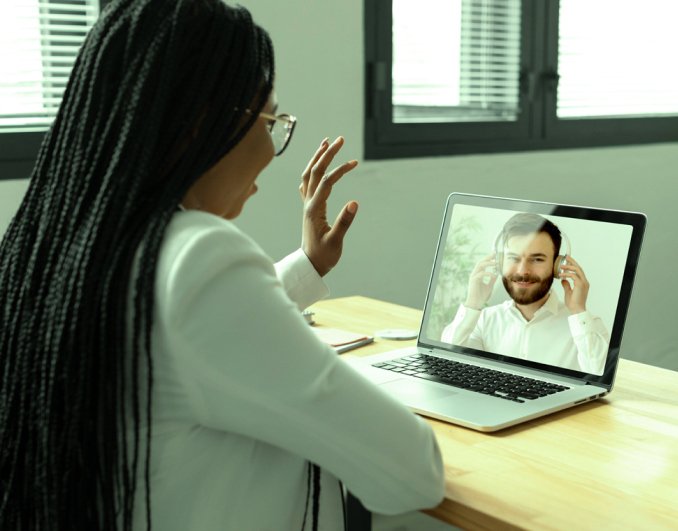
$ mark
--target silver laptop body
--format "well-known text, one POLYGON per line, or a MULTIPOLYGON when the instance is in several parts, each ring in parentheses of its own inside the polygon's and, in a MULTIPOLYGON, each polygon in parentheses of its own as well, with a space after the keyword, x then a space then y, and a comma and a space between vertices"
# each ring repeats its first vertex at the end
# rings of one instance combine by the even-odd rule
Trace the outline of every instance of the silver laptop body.
MULTIPOLYGON (((495 431, 605 396, 612 390, 620 353, 621 342, 646 224, 645 214, 475 195, 453 193, 448 198, 416 346, 347 361, 364 375, 417 413, 481 431, 495 431), (469 278, 489 252, 501 257, 503 273, 521 260, 537 262, 538 252, 526 247, 513 249, 520 238, 501 240, 515 220, 534 219, 534 214, 550 221, 563 236, 558 261, 568 254, 581 267, 589 285, 586 309, 596 323, 596 334, 583 336, 577 331, 568 332, 577 340, 566 337, 568 328, 579 330, 564 307, 565 289, 560 280, 554 280, 549 292, 553 307, 532 318, 539 334, 524 355, 511 350, 511 326, 521 318, 507 286, 517 277, 501 274, 490 266, 482 271, 496 273, 492 294, 480 314, 479 320, 469 338, 456 345, 456 336, 468 291, 469 278), (538 315, 544 315, 543 325, 539 325, 538 315), (494 322, 508 329, 492 328, 494 322), (559 314, 556 300, 561 301, 559 314), (582 337, 595 337, 583 342, 582 337), (607 338, 607 346, 599 338, 607 338)), ((518 288, 533 289, 533 283, 517 283, 518 288)))

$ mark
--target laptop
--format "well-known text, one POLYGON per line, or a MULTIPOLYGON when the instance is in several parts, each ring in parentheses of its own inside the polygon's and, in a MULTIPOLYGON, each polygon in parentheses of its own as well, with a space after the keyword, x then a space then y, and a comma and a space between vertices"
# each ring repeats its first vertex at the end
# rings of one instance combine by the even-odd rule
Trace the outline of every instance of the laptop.
POLYGON ((369 379, 419 414, 488 433, 606 396, 612 391, 620 356, 622 340, 646 225, 646 215, 639 213, 457 193, 448 196, 416 346, 346 361, 369 379))

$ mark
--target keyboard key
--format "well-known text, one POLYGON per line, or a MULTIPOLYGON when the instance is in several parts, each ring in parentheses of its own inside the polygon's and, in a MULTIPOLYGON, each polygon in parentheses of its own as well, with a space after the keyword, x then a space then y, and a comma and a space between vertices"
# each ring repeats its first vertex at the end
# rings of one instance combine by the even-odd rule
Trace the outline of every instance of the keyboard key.
POLYGON ((456 387, 460 387, 461 382, 458 382, 437 376, 424 373, 418 373, 414 375, 416 376, 430 381, 441 383, 452 386, 456 387))
POLYGON ((526 398, 532 400, 538 398, 538 396, 531 393, 524 392, 521 392, 517 393, 517 395, 522 398, 526 398))
POLYGON ((520 403, 551 395, 570 388, 555 384, 496 370, 479 367, 434 356, 418 354, 378 363, 372 366, 414 376, 455 387, 462 388, 492 396, 520 403))

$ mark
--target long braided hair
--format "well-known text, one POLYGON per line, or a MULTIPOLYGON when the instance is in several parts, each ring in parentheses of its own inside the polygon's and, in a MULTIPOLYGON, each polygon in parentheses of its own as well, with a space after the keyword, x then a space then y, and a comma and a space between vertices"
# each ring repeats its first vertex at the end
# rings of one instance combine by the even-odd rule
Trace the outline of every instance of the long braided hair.
POLYGON ((59 112, 41 147, 26 194, 0 246, 0 530, 70 530, 131 529, 137 465, 145 458, 147 525, 150 529, 149 465, 152 374, 151 333, 156 264, 163 233, 176 208, 192 184, 241 140, 258 117, 272 89, 274 73, 273 46, 266 32, 254 24, 246 9, 228 7, 220 0, 115 0, 103 11, 78 54, 59 112), (140 457, 140 425, 146 420, 145 456, 140 457), (140 374, 146 375, 147 395, 139 397, 140 374), (124 434, 133 427, 134 443, 128 451, 124 434), (133 286, 133 312, 127 310, 127 292, 133 286), (253 115, 238 129, 249 105, 253 115), (131 275, 135 253, 138 260, 138 275, 131 275), (125 358, 133 371, 126 376, 125 358))

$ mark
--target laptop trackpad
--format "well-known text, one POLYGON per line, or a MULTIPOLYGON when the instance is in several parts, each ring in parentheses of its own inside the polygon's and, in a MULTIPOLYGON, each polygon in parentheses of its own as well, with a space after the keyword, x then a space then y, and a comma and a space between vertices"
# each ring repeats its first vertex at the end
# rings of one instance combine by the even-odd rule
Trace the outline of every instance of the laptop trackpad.
POLYGON ((387 383, 379 384, 379 387, 385 390, 400 400, 410 405, 417 403, 427 402, 454 395, 459 393, 454 391, 442 388, 423 381, 420 382, 407 379, 399 379, 387 383))

